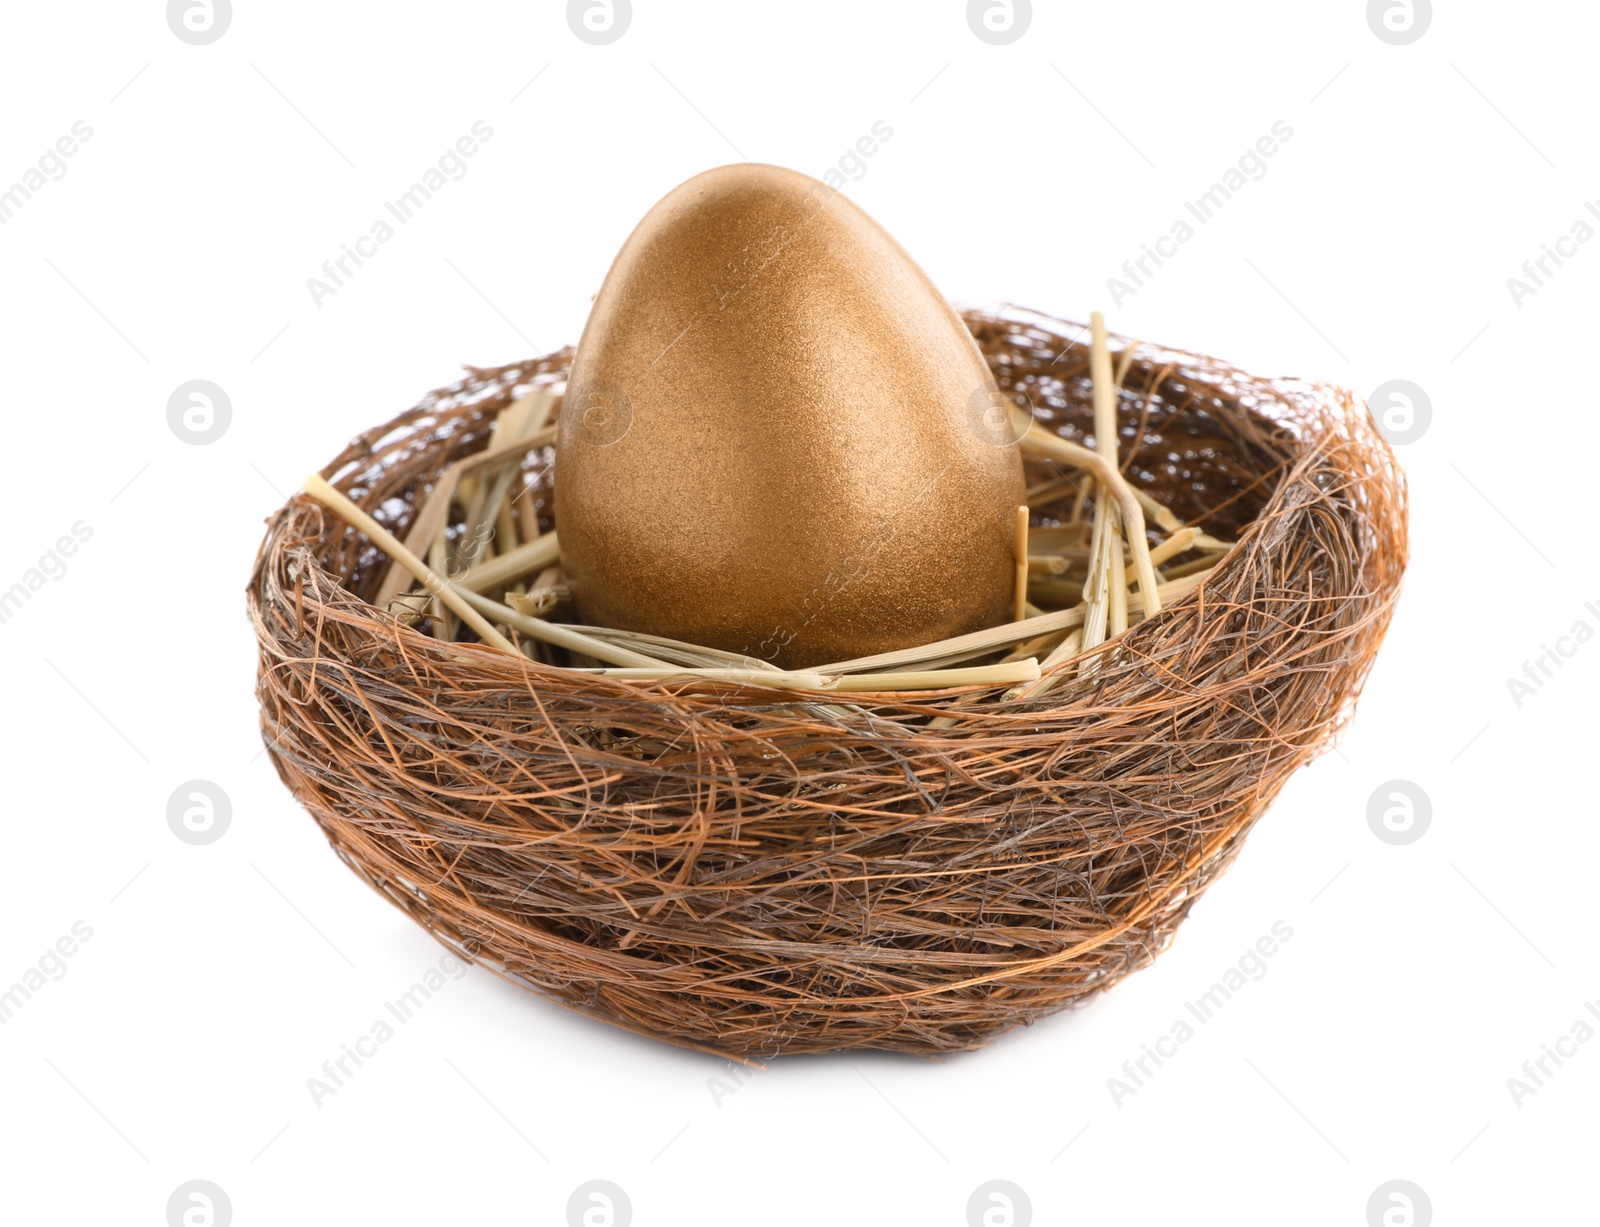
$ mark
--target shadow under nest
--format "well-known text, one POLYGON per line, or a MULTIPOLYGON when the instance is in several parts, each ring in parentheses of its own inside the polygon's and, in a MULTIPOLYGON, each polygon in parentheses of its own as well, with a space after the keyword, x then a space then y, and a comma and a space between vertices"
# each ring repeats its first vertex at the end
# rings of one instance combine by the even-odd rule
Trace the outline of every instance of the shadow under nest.
MULTIPOLYGON (((1360 400, 1334 387, 1255 378, 1209 358, 1140 344, 1118 398, 1123 473, 1186 522, 1238 543, 1195 592, 1112 640, 1100 668, 1031 701, 1005 701, 1005 687, 828 698, 684 681, 637 683, 540 664, 429 636, 368 605, 389 563, 367 538, 299 495, 272 516, 247 592, 258 641, 262 731, 280 775, 352 870, 450 946, 501 974, 577 1010, 664 1041, 746 1058, 860 1047, 927 1053, 965 1049, 1103 989, 1155 957, 1294 770, 1329 745, 1348 716, 1389 621, 1407 554, 1404 480, 1360 400)), ((471 374, 353 442, 322 474, 393 533, 404 536, 422 496, 448 464, 485 447, 497 411, 536 385, 560 390, 572 352, 471 374)), ((1002 390, 1065 439, 1093 441, 1087 348, 1076 325, 1009 308, 965 314, 1002 390)), ((526 461, 549 530, 552 450, 526 461)), ((1034 507, 1036 526, 1062 523, 1076 499, 1068 487, 1059 502, 1034 507)), ((1030 488, 1075 474, 1029 459, 1030 488)))

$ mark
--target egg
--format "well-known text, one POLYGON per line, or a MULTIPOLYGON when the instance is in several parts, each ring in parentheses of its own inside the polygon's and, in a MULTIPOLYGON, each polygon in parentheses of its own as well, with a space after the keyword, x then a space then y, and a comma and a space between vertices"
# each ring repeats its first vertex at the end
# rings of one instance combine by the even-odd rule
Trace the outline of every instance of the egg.
POLYGON ((563 568, 580 620, 756 656, 787 668, 809 667, 926 643, 1003 622, 1011 618, 1015 511, 1024 496, 1021 456, 1000 394, 972 336, 929 279, 890 235, 847 198, 807 175, 775 166, 742 164, 707 171, 680 185, 652 208, 628 238, 603 281, 576 351, 557 433, 554 508, 563 568))

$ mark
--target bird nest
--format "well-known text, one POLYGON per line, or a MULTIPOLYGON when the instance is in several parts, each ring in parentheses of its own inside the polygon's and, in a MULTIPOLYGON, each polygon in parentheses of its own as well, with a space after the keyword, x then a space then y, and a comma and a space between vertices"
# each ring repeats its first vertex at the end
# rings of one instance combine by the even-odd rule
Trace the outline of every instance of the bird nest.
MULTIPOLYGON (((1003 641, 942 645, 925 668, 955 670, 933 689, 880 689, 870 661, 846 671, 856 690, 789 688, 687 666, 708 661, 660 642, 652 655, 687 667, 680 676, 603 672, 607 662, 488 617, 518 651, 498 650, 397 570, 377 539, 446 540, 446 559, 466 549, 494 470, 474 459, 513 456, 500 527, 531 548, 551 531, 552 445, 508 449, 494 436, 506 409, 543 390, 557 413, 571 350, 469 376, 353 442, 321 472, 329 488, 370 520, 329 513, 332 498, 294 497, 271 518, 247 593, 258 644, 262 732, 280 776, 354 872, 447 945, 499 974, 583 1013, 671 1043, 749 1058, 839 1048, 958 1051, 1100 991, 1155 958, 1294 770, 1329 745, 1349 715, 1391 616, 1407 553, 1405 481, 1361 400, 1334 387, 1252 377, 1210 358, 1114 338, 1121 370, 1115 401, 1120 472, 1146 505, 1166 509, 1148 533, 1165 607, 1087 649, 1071 637, 1074 573, 1095 509, 1080 472, 1034 447, 1026 462, 1034 558, 1025 621, 1003 641), (1041 682, 1019 685, 1001 662, 1023 650, 1044 658, 1041 682), (479 474, 471 499, 440 489, 479 474), (1196 548, 1161 550, 1180 528, 1196 548)), ((1056 438, 1084 444, 1095 435, 1090 353, 1078 326, 1012 309, 965 314, 1002 392, 1056 438)), ((558 577, 503 588, 500 600, 559 621, 558 577)))

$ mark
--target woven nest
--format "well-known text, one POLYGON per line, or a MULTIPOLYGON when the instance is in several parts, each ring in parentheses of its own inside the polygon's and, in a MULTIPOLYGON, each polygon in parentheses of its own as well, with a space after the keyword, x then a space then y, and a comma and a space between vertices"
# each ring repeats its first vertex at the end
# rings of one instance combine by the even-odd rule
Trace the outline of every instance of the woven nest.
MULTIPOLYGON (((1405 484, 1363 404, 1338 388, 1253 378, 1207 357, 1138 345, 1118 402, 1124 473, 1183 519, 1238 543, 1196 591, 1115 639, 1092 674, 1072 670, 1044 697, 1007 700, 1005 687, 850 696, 848 705, 704 680, 640 683, 533 662, 428 636, 369 605, 389 563, 365 536, 301 495, 273 515, 249 585, 264 736, 280 775, 354 872, 448 945, 510 979, 591 1016, 680 1045, 748 1057, 857 1047, 929 1052, 965 1049, 1099 991, 1155 958, 1294 770, 1328 746, 1348 716, 1390 618, 1407 552, 1405 484)), ((421 497, 450 463, 485 447, 496 412, 534 386, 560 392, 572 353, 471 374, 354 441, 322 475, 398 536, 405 534, 421 497)), ((965 316, 1002 389, 1062 437, 1082 442, 1092 431, 1087 348, 1076 325, 1010 310, 965 316)), ((548 531, 552 449, 524 462, 548 531)), ((1067 473, 1030 459, 1030 486, 1067 473)), ((1068 515, 1068 493, 1059 506, 1035 508, 1044 526, 1068 515)))

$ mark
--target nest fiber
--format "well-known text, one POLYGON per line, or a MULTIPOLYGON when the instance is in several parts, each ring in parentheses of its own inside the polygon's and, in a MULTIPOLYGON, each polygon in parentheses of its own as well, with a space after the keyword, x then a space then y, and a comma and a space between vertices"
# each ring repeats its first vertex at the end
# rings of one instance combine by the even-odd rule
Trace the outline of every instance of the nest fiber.
MULTIPOLYGON (((1009 697, 1006 686, 827 697, 702 679, 634 682, 433 638, 371 605, 389 562, 361 532, 299 495, 273 515, 247 593, 258 644, 262 732, 280 775, 352 870, 445 943, 498 973, 581 1012, 672 1043, 748 1057, 857 1047, 932 1052, 964 1049, 1104 989, 1157 955, 1293 771, 1328 746, 1348 716, 1388 623, 1406 557, 1405 489, 1391 453, 1359 399, 1330 386, 1259 379, 1199 355, 1130 343, 1118 410, 1123 473, 1184 521, 1237 544, 1192 593, 1102 646, 1092 671, 1067 663, 1055 688, 1031 698, 1009 697)), ((562 391, 571 351, 470 375, 352 442, 322 476, 400 538, 446 466, 486 447, 496 412, 534 387, 562 391)), ((965 316, 1003 391, 1051 431, 1081 444, 1093 434, 1087 339, 1076 325, 1007 309, 965 316)), ((550 530, 551 448, 526 457, 542 530, 550 530)), ((1071 489, 1033 514, 1040 527, 1068 518, 1071 489)), ((1030 488, 1075 474, 1029 458, 1030 488)))

